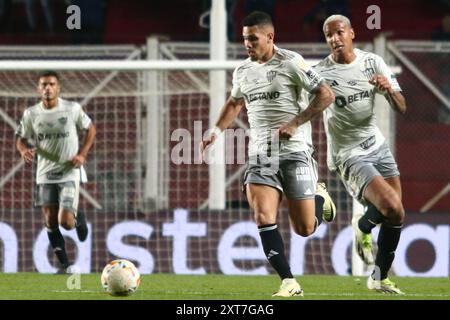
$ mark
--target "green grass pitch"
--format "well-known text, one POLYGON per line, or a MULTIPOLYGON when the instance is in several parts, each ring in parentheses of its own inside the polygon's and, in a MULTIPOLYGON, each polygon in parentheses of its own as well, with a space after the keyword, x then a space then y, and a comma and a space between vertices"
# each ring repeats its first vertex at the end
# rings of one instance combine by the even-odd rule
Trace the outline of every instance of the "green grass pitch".
MULTIPOLYGON (((0 299, 17 300, 32 300, 36 299, 53 300, 157 300, 258 300, 275 299, 270 296, 278 287, 280 282, 277 276, 243 276, 209 275, 200 276, 165 274, 144 275, 141 279, 141 284, 138 290, 132 295, 128 297, 113 297, 102 291, 99 274, 82 274, 79 279, 80 289, 69 290, 67 285, 70 275, 55 275, 34 273, 0 274, 0 299)), ((364 277, 312 275, 295 277, 300 281, 305 293, 305 297, 294 297, 288 299, 353 300, 450 300, 450 278, 427 278, 391 277, 407 295, 401 296, 394 296, 373 292, 366 289, 364 277)))

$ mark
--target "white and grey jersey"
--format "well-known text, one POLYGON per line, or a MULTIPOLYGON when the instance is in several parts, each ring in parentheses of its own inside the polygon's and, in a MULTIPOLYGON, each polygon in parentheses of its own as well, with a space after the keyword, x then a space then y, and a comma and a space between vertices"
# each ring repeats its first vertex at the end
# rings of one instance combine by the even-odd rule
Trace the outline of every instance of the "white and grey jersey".
POLYGON ((36 178, 36 184, 51 183, 59 183, 69 181, 79 181, 83 174, 82 169, 74 168, 71 164, 71 160, 77 155, 79 148, 79 143, 78 130, 87 130, 91 124, 91 120, 78 103, 60 99, 58 99, 58 103, 53 109, 45 109, 41 102, 25 110, 21 121, 16 131, 16 135, 27 140, 36 147, 38 155, 36 178))
POLYGON ((331 170, 335 170, 337 165, 349 158, 356 155, 366 155, 382 145, 385 139, 376 124, 376 119, 374 111, 374 98, 377 91, 369 81, 374 75, 379 74, 385 76, 389 81, 394 91, 402 91, 395 76, 380 56, 354 48, 356 59, 349 64, 340 64, 335 62, 330 55, 313 68, 328 82, 336 97, 335 102, 326 109, 323 116, 328 148, 328 165, 331 170))
MULTIPOLYGON (((305 62, 302 56, 295 52, 275 47, 275 55, 265 63, 258 63, 248 58, 235 69, 233 75, 233 84, 231 95, 234 99, 244 98, 246 105, 250 128, 249 156, 253 156, 259 153, 265 153, 268 146, 273 139, 275 132, 285 123, 290 121, 308 106, 308 93, 314 92, 324 80, 305 62)), ((276 153, 283 155, 294 152, 309 150, 312 146, 311 131, 311 123, 307 122, 298 128, 296 134, 289 139, 280 141, 279 150, 271 149, 276 153)))

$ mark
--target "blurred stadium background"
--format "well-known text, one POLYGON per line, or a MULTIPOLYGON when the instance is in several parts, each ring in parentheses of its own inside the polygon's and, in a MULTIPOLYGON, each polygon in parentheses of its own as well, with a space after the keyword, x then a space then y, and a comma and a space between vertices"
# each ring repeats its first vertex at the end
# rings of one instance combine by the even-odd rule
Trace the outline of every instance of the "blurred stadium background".
MULTIPOLYGON (((80 102, 93 119, 98 131, 95 145, 90 153, 87 166, 89 181, 83 188, 79 210, 86 211, 92 233, 86 242, 79 243, 74 232, 65 233, 69 257, 79 265, 84 273, 99 272, 108 261, 118 257, 134 260, 142 273, 202 274, 207 273, 242 274, 268 274, 272 270, 266 262, 252 218, 252 214, 240 189, 244 167, 235 163, 210 170, 206 164, 175 164, 170 157, 181 141, 174 134, 175 129, 186 129, 191 135, 189 155, 194 163, 200 136, 210 125, 210 114, 216 114, 221 105, 209 105, 218 98, 212 87, 214 73, 223 72, 226 81, 218 101, 230 90, 231 70, 211 72, 207 70, 123 70, 112 68, 108 70, 61 70, 62 97, 80 102), (217 202, 213 198, 223 190, 224 200, 217 202), (224 170, 225 177, 220 178, 220 170, 224 170)), ((226 58, 231 61, 246 58, 240 35, 240 20, 253 9, 265 10, 273 16, 276 27, 276 43, 282 47, 297 51, 313 61, 329 55, 321 34, 321 24, 329 14, 340 13, 349 16, 356 32, 356 46, 380 54, 396 70, 409 107, 405 116, 396 116, 380 103, 377 115, 396 155, 401 174, 407 219, 392 272, 401 276, 449 276, 450 210, 450 1, 431 2, 422 0, 376 1, 381 10, 381 30, 369 30, 366 25, 370 1, 223 0, 227 10, 226 58)), ((210 50, 215 44, 210 41, 210 1, 179 0, 165 1, 16 1, 0 1, 0 270, 4 272, 55 272, 56 261, 49 248, 40 211, 33 207, 34 169, 22 164, 14 145, 14 131, 24 109, 38 101, 35 90, 37 70, 9 70, 4 61, 58 60, 137 61, 210 59, 210 50), (81 30, 68 30, 66 9, 73 3, 81 8, 81 30)), ((358 274, 366 270, 352 270, 352 233, 349 222, 356 208, 340 182, 326 167, 326 147, 321 118, 313 122, 321 181, 325 181, 339 209, 336 223, 322 226, 312 237, 305 239, 290 233, 285 205, 279 215, 290 263, 295 274, 358 274)), ((244 111, 233 127, 246 129, 246 115, 244 111)), ((236 148, 226 150, 236 160, 236 148)))

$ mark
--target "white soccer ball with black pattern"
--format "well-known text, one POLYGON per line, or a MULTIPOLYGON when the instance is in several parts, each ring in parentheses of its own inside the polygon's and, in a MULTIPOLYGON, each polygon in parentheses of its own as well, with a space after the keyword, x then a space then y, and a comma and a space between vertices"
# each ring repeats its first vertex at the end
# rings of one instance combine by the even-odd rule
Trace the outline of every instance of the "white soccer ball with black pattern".
POLYGON ((125 259, 118 259, 111 262, 107 264, 103 270, 101 277, 101 283, 104 290, 108 293, 114 296, 127 296, 135 292, 139 286, 140 282, 140 275, 138 270, 133 263, 125 259))

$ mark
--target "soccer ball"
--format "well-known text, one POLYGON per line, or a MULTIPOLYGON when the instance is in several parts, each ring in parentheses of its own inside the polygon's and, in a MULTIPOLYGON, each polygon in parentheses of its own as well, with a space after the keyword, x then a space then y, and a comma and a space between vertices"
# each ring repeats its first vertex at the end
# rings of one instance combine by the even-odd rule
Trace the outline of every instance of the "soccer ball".
POLYGON ((115 260, 107 264, 103 270, 101 277, 101 283, 104 290, 108 293, 114 296, 127 296, 131 294, 136 291, 139 286, 140 282, 140 276, 139 272, 133 263, 127 260, 123 259, 115 260))

